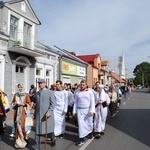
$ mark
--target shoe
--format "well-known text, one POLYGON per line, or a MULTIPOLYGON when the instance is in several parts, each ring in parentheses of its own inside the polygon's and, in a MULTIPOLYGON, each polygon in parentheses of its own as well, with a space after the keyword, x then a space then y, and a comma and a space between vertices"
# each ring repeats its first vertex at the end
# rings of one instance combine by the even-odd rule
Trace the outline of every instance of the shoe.
POLYGON ((96 134, 95 137, 95 139, 99 139, 101 136, 101 134, 96 134))
POLYGON ((54 147, 56 144, 56 140, 55 140, 51 142, 51 147, 54 147))
POLYGON ((94 138, 93 137, 93 134, 91 133, 89 134, 88 134, 87 138, 90 139, 94 138))
POLYGON ((60 138, 64 139, 64 134, 60 134, 59 137, 60 138))
POLYGON ((104 130, 99 133, 102 135, 104 135, 104 130))
POLYGON ((32 131, 30 130, 29 130, 25 133, 28 134, 32 131))
POLYGON ((79 141, 75 144, 78 146, 80 146, 84 145, 84 139, 79 139, 79 141))
POLYGON ((26 146, 28 146, 29 142, 29 139, 25 139, 25 140, 27 144, 26 146))
POLYGON ((85 144, 83 143, 85 142, 81 141, 76 144, 77 146, 81 146, 85 144))
POLYGON ((40 146, 37 146, 36 144, 31 147, 35 150, 40 150, 40 146))
POLYGON ((12 138, 16 137, 15 136, 12 132, 9 136, 12 138))

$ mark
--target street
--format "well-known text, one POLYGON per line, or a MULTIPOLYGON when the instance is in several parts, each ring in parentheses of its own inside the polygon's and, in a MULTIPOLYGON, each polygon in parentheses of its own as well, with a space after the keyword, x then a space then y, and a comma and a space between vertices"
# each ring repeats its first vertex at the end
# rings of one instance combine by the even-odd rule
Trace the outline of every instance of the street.
MULTIPOLYGON (((123 98, 122 101, 121 108, 120 106, 119 111, 116 116, 112 119, 110 119, 110 114, 108 114, 108 117, 106 125, 105 135, 104 135, 99 139, 94 139, 88 140, 86 137, 85 140, 86 140, 84 145, 80 147, 76 146, 75 143, 76 142, 78 138, 77 131, 77 127, 75 127, 74 122, 72 118, 68 121, 67 122, 65 138, 63 139, 57 138, 55 147, 51 148, 49 142, 47 142, 47 149, 58 150, 100 150, 117 150, 115 149, 122 150, 149 150, 150 148, 150 141, 149 143, 150 135, 150 94, 148 90, 149 89, 141 89, 133 92, 129 95, 127 99, 123 98)), ((11 132, 12 120, 8 120, 8 125, 6 128, 5 134, 1 137, 0 146, 0 150, 14 150, 14 139, 9 137, 9 135, 11 132)), ((32 146, 34 145, 34 127, 33 130, 30 134, 30 139, 29 144, 25 150, 33 150, 32 146)), ((42 136, 41 150, 44 150, 44 144, 45 140, 42 136)))

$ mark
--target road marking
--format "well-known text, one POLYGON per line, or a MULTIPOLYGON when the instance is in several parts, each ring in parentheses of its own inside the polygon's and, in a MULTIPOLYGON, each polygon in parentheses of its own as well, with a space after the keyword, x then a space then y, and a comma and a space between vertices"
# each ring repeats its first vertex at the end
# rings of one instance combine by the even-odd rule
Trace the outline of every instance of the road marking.
POLYGON ((93 141, 94 137, 92 139, 88 139, 87 142, 78 150, 85 150, 86 147, 93 141))
POLYGON ((125 102, 122 104, 125 105, 127 103, 125 102))
POLYGON ((129 97, 128 100, 130 99, 129 97))

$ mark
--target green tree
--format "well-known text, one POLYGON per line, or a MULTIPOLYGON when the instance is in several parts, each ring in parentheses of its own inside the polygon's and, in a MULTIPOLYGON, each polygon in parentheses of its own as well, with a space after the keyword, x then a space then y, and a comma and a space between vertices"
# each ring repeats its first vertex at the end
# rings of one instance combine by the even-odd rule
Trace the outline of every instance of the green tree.
POLYGON ((134 79, 134 83, 137 87, 138 84, 143 85, 143 83, 145 87, 146 86, 150 85, 150 63, 148 62, 142 62, 142 63, 137 65, 135 68, 133 72, 135 77, 134 79))

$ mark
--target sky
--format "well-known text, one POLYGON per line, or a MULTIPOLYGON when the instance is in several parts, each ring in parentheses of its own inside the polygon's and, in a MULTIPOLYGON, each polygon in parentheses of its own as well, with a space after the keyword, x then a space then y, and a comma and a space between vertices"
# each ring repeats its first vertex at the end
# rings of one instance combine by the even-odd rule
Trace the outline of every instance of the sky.
POLYGON ((110 69, 114 70, 118 75, 118 59, 123 53, 125 59, 126 71, 127 77, 133 77, 133 71, 136 66, 137 65, 143 62, 150 62, 150 0, 29 0, 30 3, 35 13, 42 24, 38 28, 38 36, 43 40, 45 44, 51 46, 55 45, 62 49, 74 52, 78 55, 95 54, 100 54, 102 60, 109 60, 110 69))

